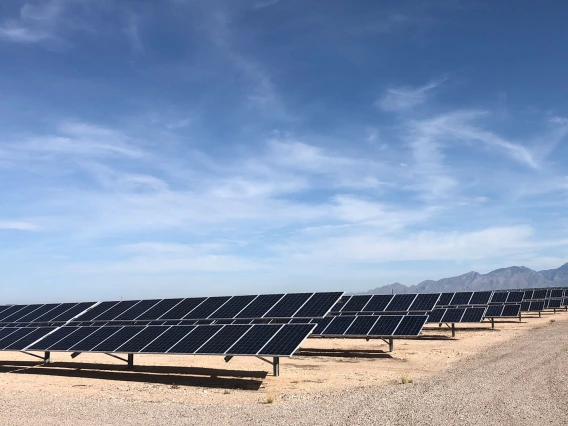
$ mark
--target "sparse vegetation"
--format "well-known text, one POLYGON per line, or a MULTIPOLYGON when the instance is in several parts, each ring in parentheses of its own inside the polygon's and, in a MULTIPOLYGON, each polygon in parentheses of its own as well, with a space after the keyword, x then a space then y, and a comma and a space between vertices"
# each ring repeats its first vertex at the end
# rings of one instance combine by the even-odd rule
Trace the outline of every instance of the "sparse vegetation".
POLYGON ((411 384, 413 383, 413 379, 412 379, 405 375, 404 374, 401 378, 401 384, 411 384))
POLYGON ((274 403, 276 398, 275 397, 273 394, 269 393, 266 397, 266 402, 267 404, 271 404, 274 403))
POLYGON ((174 383, 169 387, 172 389, 177 389, 180 387, 176 384, 174 383))
POLYGON ((223 391, 223 394, 227 395, 231 393, 230 390, 226 389, 223 391))
POLYGON ((550 322, 550 323, 554 323, 556 320, 555 319, 551 319, 550 322))

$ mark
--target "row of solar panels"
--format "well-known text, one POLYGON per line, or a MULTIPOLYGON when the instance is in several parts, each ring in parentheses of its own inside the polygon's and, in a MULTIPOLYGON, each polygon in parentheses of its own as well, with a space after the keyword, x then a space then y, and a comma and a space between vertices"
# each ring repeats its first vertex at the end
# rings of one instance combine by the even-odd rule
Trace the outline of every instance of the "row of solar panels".
POLYGON ((496 293, 507 291, 521 291, 524 293, 523 300, 526 301, 534 300, 553 299, 559 299, 563 298, 568 297, 568 288, 557 287, 559 288, 546 288, 528 289, 510 290, 496 291, 496 293))
POLYGON ((315 324, 275 324, 273 325, 210 325, 188 326, 103 326, 77 327, 73 326, 53 327, 29 327, 11 328, 7 327, 0 329, 0 350, 15 351, 29 350, 34 351, 88 352, 105 353, 187 354, 206 355, 235 355, 291 356, 314 329, 315 324))
POLYGON ((100 322, 121 321, 202 319, 243 319, 266 318, 316 318, 325 316, 344 293, 338 292, 327 293, 300 293, 236 296, 208 297, 177 299, 140 300, 79 303, 45 304, 0 306, 0 323, 64 323, 71 320, 100 322))

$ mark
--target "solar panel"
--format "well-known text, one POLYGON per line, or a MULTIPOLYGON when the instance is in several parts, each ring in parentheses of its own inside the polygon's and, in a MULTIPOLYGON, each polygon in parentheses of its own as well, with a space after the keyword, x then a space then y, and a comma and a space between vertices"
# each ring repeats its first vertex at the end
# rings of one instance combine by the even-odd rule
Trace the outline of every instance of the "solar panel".
POLYGON ((33 322, 64 322, 68 321, 72 319, 86 310, 95 304, 94 302, 82 302, 80 303, 64 303, 60 305, 56 308, 39 317, 35 318, 33 322))
POLYGON ((412 315, 408 316, 404 316, 401 321, 399 325, 393 335, 398 336, 416 336, 419 334, 427 320, 427 316, 412 315))
POLYGON ((390 303, 394 296, 392 295, 373 295, 371 299, 364 308, 362 312, 383 312, 388 304, 390 303))
POLYGON ((456 292, 453 297, 451 302, 450 305, 468 305, 471 298, 473 294, 473 292, 456 292))
POLYGON ((115 333, 101 342, 88 349, 85 349, 85 351, 94 352, 101 352, 106 353, 115 352, 117 348, 141 332, 144 327, 142 326, 127 326, 120 329, 115 333))
MULTIPOLYGON (((48 347, 43 349, 51 351, 68 351, 72 347, 77 344, 84 339, 88 337, 98 331, 101 327, 79 327, 76 331, 69 330, 69 334, 65 337, 55 343, 52 344, 48 347)), ((67 326, 62 328, 68 328, 67 326)))
POLYGON ((478 292, 473 292, 473 294, 470 300, 469 304, 472 305, 486 305, 488 304, 490 299, 493 292, 491 291, 480 291, 478 292))
POLYGON ((439 300, 437 304, 437 306, 446 306, 450 305, 450 303, 455 293, 442 293, 439 300))
POLYGON ((508 294, 510 293, 506 292, 494 292, 490 303, 505 303, 507 300, 508 294))
POLYGON ((296 312, 306 303, 313 293, 298 293, 294 294, 287 294, 271 309, 263 317, 270 318, 289 318, 295 315, 296 312))
POLYGON ((217 297, 212 297, 208 298, 204 301, 197 307, 182 318, 186 319, 207 319, 212 314, 226 303, 230 298, 229 296, 221 296, 217 297))
POLYGON ((345 295, 341 297, 341 298, 333 307, 331 311, 332 312, 340 312, 343 306, 349 301, 352 296, 345 296, 345 295))
POLYGON ((345 333, 345 335, 368 335, 370 331, 379 318, 375 316, 357 316, 351 324, 345 333))
POLYGON ((96 345, 100 343, 110 337, 115 333, 119 331, 123 327, 117 326, 103 326, 76 344, 72 346, 69 350, 75 352, 81 352, 88 351, 96 345))
POLYGON ((432 311, 428 316, 428 322, 431 323, 441 323, 443 317, 446 312, 446 308, 437 308, 432 311))
POLYGON ((285 295, 283 294, 272 294, 268 295, 260 295, 252 302, 242 311, 237 315, 237 318, 247 318, 251 319, 264 317, 267 312, 285 295))
POLYGON ((535 300, 541 299, 545 299, 547 295, 547 290, 545 289, 540 289, 538 290, 534 290, 533 295, 533 299, 537 299, 535 300))
POLYGON ((250 303, 257 297, 254 295, 250 295, 246 296, 237 296, 233 297, 226 303, 212 314, 210 317, 213 318, 233 318, 240 312, 250 303))
POLYGON ((90 309, 86 312, 80 316, 80 321, 92 321, 96 317, 102 314, 119 303, 118 301, 107 302, 102 302, 90 309))
POLYGON ((152 342, 168 330, 169 327, 159 326, 148 326, 143 328, 140 332, 127 341, 122 343, 121 345, 116 348, 115 352, 130 353, 136 353, 140 352, 143 348, 152 342))
POLYGON ((329 335, 342 335, 346 332, 349 327, 353 322, 355 317, 351 316, 336 316, 331 322, 328 326, 323 332, 322 334, 329 335))
POLYGON ((116 321, 132 321, 136 319, 136 318, 156 305, 161 301, 159 300, 143 300, 133 306, 129 309, 116 316, 113 320, 116 321))
POLYGON ((35 350, 42 351, 47 350, 53 345, 59 341, 73 333, 79 329, 79 327, 73 326, 67 326, 65 327, 61 327, 49 335, 45 337, 38 342, 31 346, 26 349, 31 350, 35 350))
POLYGON ((568 297, 567 297, 563 299, 562 304, 564 306, 568 306, 568 297))
POLYGON ((331 322, 335 317, 327 317, 325 318, 324 318, 312 320, 313 323, 317 324, 316 328, 314 330, 313 334, 320 335, 322 334, 325 329, 331 322))
POLYGON ((33 305, 27 305, 16 307, 15 311, 7 316, 6 316, 0 321, 5 322, 17 322, 18 319, 29 314, 38 309, 44 305, 38 304, 33 305))
POLYGON ((448 308, 445 313, 443 317, 441 322, 446 323, 458 323, 462 320, 461 319, 465 312, 465 308, 448 308))
POLYGON ((418 294, 409 309, 409 311, 429 311, 433 310, 441 294, 439 293, 434 293, 430 294, 418 294))
POLYGON ((197 326, 186 326, 183 325, 179 326, 171 326, 163 333, 157 338, 151 342, 138 352, 145 353, 165 353, 177 343, 186 336, 194 330, 197 326))
POLYGON ((489 305, 484 316, 487 318, 501 317, 504 307, 504 305, 489 305))
POLYGON ((312 331, 315 326, 312 324, 286 324, 288 325, 283 325, 279 332, 259 351, 258 355, 269 356, 289 356, 293 355, 299 346, 312 331))
POLYGON ((166 352, 170 353, 190 354, 194 353, 224 327, 219 325, 211 325, 207 326, 198 326, 166 352))
POLYGON ((530 301, 529 311, 535 312, 542 311, 544 310, 545 302, 543 301, 532 301, 531 303, 530 301))
POLYGON ((417 295, 415 294, 399 294, 395 295, 389 304, 385 309, 385 312, 407 312, 417 295))
POLYGON ((534 291, 535 290, 525 290, 524 293, 523 300, 531 300, 533 299, 534 291))
POLYGON ((516 304, 518 305, 505 305, 502 313, 502 317, 516 317, 519 315, 520 309, 520 304, 516 304))
POLYGON ((523 300, 524 292, 516 291, 514 292, 509 292, 507 299, 507 303, 519 303, 523 300))
POLYGON ((326 315, 329 311, 331 306, 333 306, 342 295, 342 292, 330 292, 326 293, 315 293, 308 301, 295 315, 295 317, 308 318, 313 318, 322 317, 326 315))
POLYGON ((362 311, 364 307, 365 307, 372 297, 371 295, 357 295, 351 297, 343 306, 340 312, 358 312, 362 311))
POLYGON ((553 298, 562 298, 564 294, 564 290, 562 289, 553 289, 552 291, 551 289, 551 293, 550 297, 553 298))
POLYGON ((32 322, 34 319, 47 313, 58 306, 60 305, 58 304, 47 304, 40 307, 25 315, 21 316, 20 316, 16 319, 14 319, 14 322, 32 322))
POLYGON ((562 305, 562 300, 560 299, 552 299, 548 300, 548 306, 546 306, 550 309, 555 308, 560 308, 562 305))
POLYGON ((471 308, 466 308, 464 314, 459 322, 464 323, 476 323, 481 322, 484 316, 486 309, 485 307, 469 307, 471 308))
POLYGON ((16 332, 12 334, 7 338, 3 340, 1 344, 0 349, 5 350, 16 350, 20 351, 25 349, 25 348, 55 329, 54 327, 41 327, 39 328, 21 328, 16 332))
POLYGON ((282 325, 253 325, 251 329, 246 334, 227 350, 227 354, 233 355, 252 354, 258 353, 272 338, 282 327, 282 325))
POLYGON ((400 323, 401 323, 403 316, 397 315, 385 315, 379 317, 377 321, 369 333, 370 335, 385 336, 389 336, 393 334, 400 323))

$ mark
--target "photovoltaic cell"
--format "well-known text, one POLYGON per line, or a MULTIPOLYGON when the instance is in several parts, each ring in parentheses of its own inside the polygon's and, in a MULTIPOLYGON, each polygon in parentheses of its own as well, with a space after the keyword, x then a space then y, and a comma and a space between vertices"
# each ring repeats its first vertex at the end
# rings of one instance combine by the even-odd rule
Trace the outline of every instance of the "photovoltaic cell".
POLYGON ((38 309, 44 305, 39 304, 35 304, 33 305, 27 305, 18 309, 13 313, 12 314, 7 316, 2 319, 2 322, 17 322, 17 320, 21 317, 25 316, 30 313, 38 309))
POLYGON ((183 299, 177 298, 179 299, 164 299, 160 301, 151 308, 145 312, 139 315, 136 319, 137 321, 152 320, 157 319, 161 317, 175 306, 180 303, 183 299))
POLYGON ((30 328, 24 329, 31 332, 26 333, 26 335, 14 342, 7 346, 3 346, 5 350, 16 350, 20 351, 25 349, 25 348, 55 329, 55 327, 42 327, 38 328, 30 328))
MULTIPOLYGON (((53 322, 65 322, 70 320, 74 318, 95 304, 94 302, 82 302, 77 304, 76 304, 69 309, 62 313, 58 315, 48 319, 48 321, 53 322)), ((42 322, 47 320, 46 318, 42 318, 42 322)), ((38 319, 35 320, 38 321, 38 319)))
POLYGON ((529 311, 536 312, 545 310, 544 309, 545 301, 531 301, 530 304, 529 311))
POLYGON ((532 290, 525 290, 524 293, 523 300, 532 300, 533 298, 534 291, 532 290))
POLYGON ((394 296, 392 295, 373 295, 371 299, 365 307, 363 312, 383 312, 389 303, 390 303, 394 296))
POLYGON ((5 330, 5 334, 6 333, 2 339, 0 339, 0 350, 4 350, 4 349, 33 331, 32 329, 28 328, 13 328, 11 332, 9 328, 5 330))
POLYGON ((56 304, 50 309, 44 311, 44 312, 36 314, 29 322, 37 322, 39 323, 44 322, 48 322, 54 318, 62 314, 66 311, 77 305, 76 303, 66 303, 62 304, 56 304))
POLYGON ((561 306, 562 300, 560 299, 550 299, 552 300, 548 300, 548 307, 549 309, 556 308, 560 308, 562 305, 561 306))
POLYGON ((70 351, 77 352, 89 351, 93 347, 120 330, 122 327, 111 326, 109 327, 99 327, 99 329, 81 341, 69 348, 70 351))
POLYGON ((551 297, 554 298, 562 298, 564 293, 564 290, 560 289, 555 289, 551 290, 551 297))
POLYGON ((46 304, 37 309, 32 312, 22 316, 17 319, 16 322, 31 322, 36 318, 47 313, 58 306, 60 304, 46 304))
POLYGON ((547 290, 543 289, 538 289, 540 290, 534 290, 533 295, 533 299, 537 299, 535 300, 541 299, 545 299, 547 294, 547 290))

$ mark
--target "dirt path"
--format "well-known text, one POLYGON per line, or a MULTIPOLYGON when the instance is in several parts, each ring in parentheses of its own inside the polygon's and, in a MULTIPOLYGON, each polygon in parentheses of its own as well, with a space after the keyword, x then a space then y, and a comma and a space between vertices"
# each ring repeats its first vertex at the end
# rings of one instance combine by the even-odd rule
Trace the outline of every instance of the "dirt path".
POLYGON ((508 425, 529 424, 564 425, 568 415, 568 323, 564 321, 550 322, 453 364, 448 370, 428 378, 422 378, 410 385, 372 386, 328 393, 323 392, 276 400, 274 404, 251 403, 237 404, 218 404, 213 400, 209 403, 183 404, 176 402, 147 402, 120 397, 115 399, 112 394, 75 397, 67 395, 14 392, 0 392, 0 424, 12 425, 29 424, 59 425, 72 424, 106 425, 177 424, 230 425, 259 424, 289 425, 293 424, 352 425, 384 424, 393 425, 508 425))

